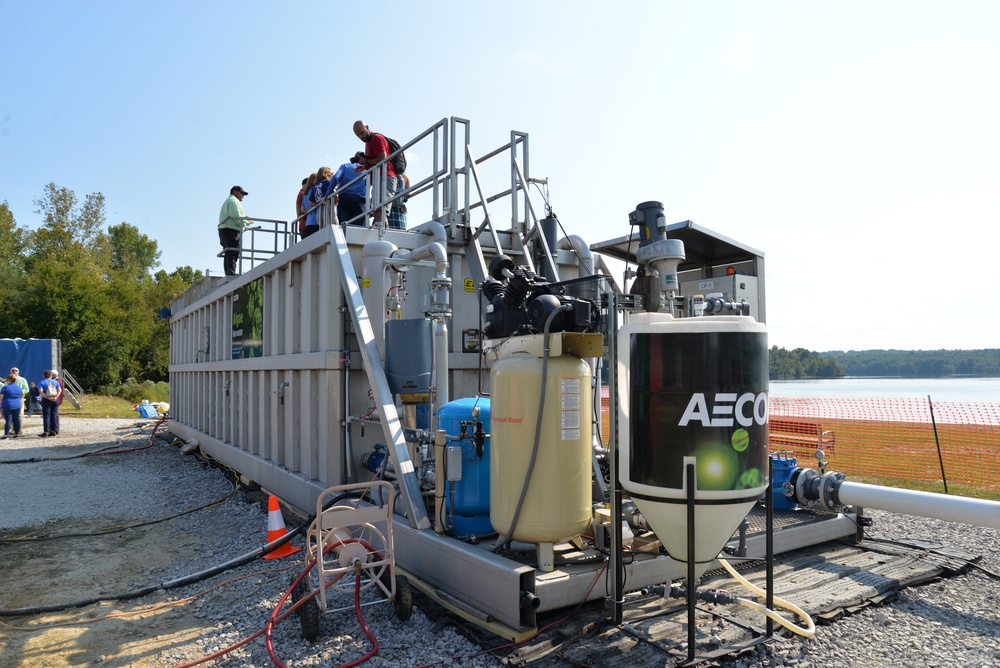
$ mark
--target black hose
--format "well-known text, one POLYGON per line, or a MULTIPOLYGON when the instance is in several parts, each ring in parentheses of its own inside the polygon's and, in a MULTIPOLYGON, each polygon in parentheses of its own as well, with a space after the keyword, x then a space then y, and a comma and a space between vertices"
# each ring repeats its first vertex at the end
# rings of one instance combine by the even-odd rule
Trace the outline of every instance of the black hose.
MULTIPOLYGON (((99 596, 73 602, 8 610, 0 609, 0 617, 12 617, 57 612, 68 609, 81 607, 105 601, 128 600, 145 596, 160 590, 169 590, 198 582, 253 561, 280 548, 287 543, 295 536, 306 530, 317 517, 314 513, 310 518, 285 535, 250 552, 208 569, 129 592, 99 596)), ((336 496, 324 506, 324 510, 346 498, 363 496, 364 490, 354 490, 336 496)))

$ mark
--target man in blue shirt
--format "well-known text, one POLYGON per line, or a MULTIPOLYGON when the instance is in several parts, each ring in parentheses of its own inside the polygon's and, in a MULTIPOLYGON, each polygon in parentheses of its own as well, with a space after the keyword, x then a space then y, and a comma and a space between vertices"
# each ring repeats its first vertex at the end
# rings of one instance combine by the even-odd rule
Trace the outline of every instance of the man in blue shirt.
POLYGON ((52 437, 59 433, 59 406, 62 395, 63 389, 51 370, 46 370, 43 375, 43 379, 38 385, 41 392, 42 402, 43 437, 47 436, 52 437))
MULTIPOLYGON (((342 224, 350 221, 352 225, 364 225, 366 221, 361 217, 363 213, 367 191, 366 175, 356 171, 356 165, 353 161, 341 165, 332 177, 331 184, 337 194, 336 198, 338 219, 342 224)), ((357 159, 361 152, 354 157, 357 159)))

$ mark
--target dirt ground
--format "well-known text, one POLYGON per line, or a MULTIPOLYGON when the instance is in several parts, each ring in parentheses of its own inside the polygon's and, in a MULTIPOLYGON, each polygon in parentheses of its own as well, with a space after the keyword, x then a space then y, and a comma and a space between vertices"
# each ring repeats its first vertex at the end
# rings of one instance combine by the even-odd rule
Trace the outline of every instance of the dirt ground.
MULTIPOLYGON (((229 557, 184 519, 99 536, 58 538, 53 540, 10 540, 16 536, 89 532, 135 522, 136 517, 122 517, 116 510, 115 482, 101 481, 105 474, 116 476, 114 458, 95 458, 50 465, 18 464, 17 476, 31 475, 24 467, 34 467, 51 481, 52 476, 65 476, 62 492, 47 490, 44 498, 33 500, 38 504, 54 503, 53 495, 67 494, 82 508, 99 508, 94 518, 49 521, 40 526, 0 532, 0 610, 38 609, 135 591, 172 578, 179 560, 196 553, 215 555, 210 564, 189 560, 190 568, 206 568, 229 557)), ((176 600, 180 597, 249 571, 233 571, 185 589, 160 590, 135 599, 103 602, 42 614, 0 617, 0 668, 54 668, 89 665, 149 667, 168 665, 160 655, 166 650, 187 647, 200 657, 202 650, 198 643, 219 621, 201 613, 198 600, 176 600)), ((62 456, 115 444, 144 445, 152 431, 151 425, 142 432, 61 434, 57 451, 62 456)), ((163 443, 157 443, 150 450, 129 455, 129 464, 178 482, 191 461, 163 443)), ((145 485, 146 502, 161 508, 164 515, 177 511, 176 485, 145 485)), ((272 591, 281 591, 288 579, 287 566, 281 562, 256 562, 252 569, 273 567, 273 573, 253 576, 272 591)), ((204 491, 217 499, 226 495, 233 487, 216 471, 217 488, 204 491)), ((0 496, 10 493, 10 486, 0 481, 0 496)), ((36 449, 49 438, 33 440, 29 444, 36 449)), ((0 459, 13 459, 12 451, 5 448, 0 459)), ((1 468, 0 480, 12 467, 1 468)), ((208 522, 203 515, 193 522, 208 522)), ((261 524, 261 544, 266 525, 261 524)))
MULTIPOLYGON (((88 665, 102 662, 106 665, 125 666, 160 666, 155 658, 163 649, 198 637, 198 625, 184 613, 184 607, 149 608, 168 599, 165 592, 134 601, 104 602, 54 613, 4 619, 0 666, 26 668, 88 665), (150 610, 139 615, 97 621, 106 616, 141 611, 150 610)), ((166 565, 187 540, 168 531, 138 529, 132 535, 118 533, 116 549, 109 546, 109 537, 82 538, 4 546, 2 581, 4 609, 32 608, 89 599, 104 594, 130 591, 152 570, 166 565), (73 546, 60 544, 72 540, 73 546)))

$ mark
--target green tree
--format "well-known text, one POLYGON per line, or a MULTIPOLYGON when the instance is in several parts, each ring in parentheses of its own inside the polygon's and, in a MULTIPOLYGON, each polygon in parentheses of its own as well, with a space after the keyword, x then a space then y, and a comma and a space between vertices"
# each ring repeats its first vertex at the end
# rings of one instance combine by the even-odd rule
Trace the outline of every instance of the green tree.
POLYGON ((819 353, 800 348, 791 351, 773 346, 769 352, 769 378, 773 380, 781 380, 815 378, 833 378, 845 375, 837 360, 824 359, 819 353))
POLYGON ((116 226, 111 226, 108 231, 111 249, 110 266, 111 270, 125 278, 129 278, 141 282, 147 282, 151 278, 149 272, 158 266, 161 253, 158 249, 156 242, 140 232, 135 226, 123 222, 116 226))
POLYGON ((166 321, 158 318, 159 307, 169 305, 171 299, 203 276, 186 266, 171 273, 159 271, 154 277, 151 272, 159 265, 160 252, 156 242, 125 221, 106 229, 104 195, 91 193, 81 202, 73 191, 51 183, 45 186, 43 197, 35 202, 42 221, 37 231, 18 228, 5 201, 0 207, 0 251, 5 251, 0 259, 0 297, 6 307, 0 313, 3 335, 61 339, 64 366, 70 370, 85 389, 116 385, 130 379, 166 381, 169 363, 169 329, 166 321))
POLYGON ((4 336, 11 337, 23 336, 23 324, 14 305, 21 299, 24 290, 28 284, 24 258, 28 237, 28 230, 17 225, 13 214, 6 199, 0 205, 0 303, 6 306, 0 310, 0 331, 4 336))
POLYGON ((69 262, 79 258, 81 252, 86 254, 86 259, 96 264, 105 264, 109 241, 103 230, 105 222, 105 207, 103 193, 88 194, 81 205, 72 190, 49 183, 45 188, 45 195, 34 202, 38 208, 34 212, 43 216, 42 226, 31 236, 30 247, 32 260, 39 261, 58 259, 69 262))

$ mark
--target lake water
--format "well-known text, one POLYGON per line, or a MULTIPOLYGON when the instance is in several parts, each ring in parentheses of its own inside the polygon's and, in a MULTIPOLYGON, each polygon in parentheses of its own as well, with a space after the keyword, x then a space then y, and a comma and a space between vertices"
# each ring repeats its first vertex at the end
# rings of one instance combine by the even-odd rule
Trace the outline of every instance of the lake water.
POLYGON ((792 398, 913 398, 926 399, 929 394, 933 402, 963 402, 1000 403, 1000 378, 995 377, 985 378, 962 377, 958 378, 891 378, 869 377, 847 377, 837 379, 770 381, 769 394, 775 397, 792 398))

